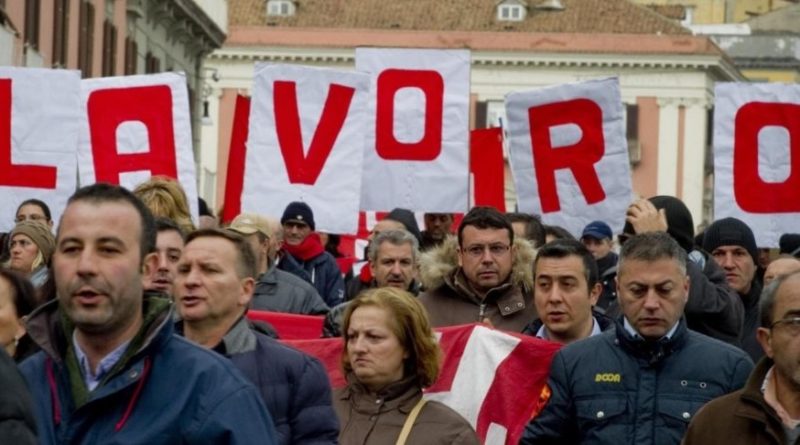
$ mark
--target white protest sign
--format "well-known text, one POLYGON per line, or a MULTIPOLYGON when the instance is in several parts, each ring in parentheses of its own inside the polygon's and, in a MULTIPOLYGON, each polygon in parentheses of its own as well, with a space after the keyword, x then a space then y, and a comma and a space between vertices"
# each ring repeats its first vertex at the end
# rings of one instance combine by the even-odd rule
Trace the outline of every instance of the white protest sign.
POLYGON ((153 176, 159 175, 177 179, 185 191, 194 222, 198 221, 198 203, 188 95, 185 75, 181 73, 163 73, 159 74, 86 79, 81 82, 84 114, 87 118, 82 125, 78 158, 81 186, 101 182, 118 184, 132 190, 138 185, 153 176))
POLYGON ((9 231, 14 225, 15 212, 20 203, 28 199, 39 199, 50 207, 52 220, 57 224, 67 200, 76 188, 76 157, 80 119, 80 72, 71 70, 0 67, 0 232, 9 231))
POLYGON ((365 147, 361 210, 388 211, 396 207, 429 212, 465 212, 468 206, 469 186, 469 116, 470 52, 466 50, 440 50, 356 48, 356 69, 370 74, 372 91, 369 104, 367 142, 365 147))
POLYGON ((781 233, 800 233, 797 222, 800 215, 800 85, 732 83, 719 83, 715 89, 714 143, 715 198, 715 219, 735 217, 745 222, 753 230, 758 247, 777 247, 781 233))
POLYGON ((317 230, 332 233, 354 233, 358 225, 358 212, 361 184, 367 96, 369 89, 369 80, 367 74, 297 66, 257 64, 256 68, 250 116, 241 211, 259 213, 280 218, 288 202, 305 201, 313 211, 317 230))
POLYGON ((610 78, 543 88, 531 91, 510 93, 506 98, 506 110, 508 122, 509 158, 518 198, 519 211, 540 214, 545 223, 562 226, 578 236, 584 226, 595 219, 605 221, 615 233, 620 233, 624 225, 626 210, 632 199, 632 188, 621 98, 617 78, 610 78))

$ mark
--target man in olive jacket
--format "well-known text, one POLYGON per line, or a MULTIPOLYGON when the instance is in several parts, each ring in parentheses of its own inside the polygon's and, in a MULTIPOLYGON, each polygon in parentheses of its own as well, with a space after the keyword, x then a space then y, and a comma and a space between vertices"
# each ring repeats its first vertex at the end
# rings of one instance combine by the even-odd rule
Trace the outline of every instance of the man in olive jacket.
POLYGON ((762 294, 760 303, 761 325, 757 330, 757 338, 766 353, 751 374, 744 388, 731 394, 715 399, 700 410, 688 429, 683 443, 687 445, 712 443, 760 445, 799 444, 800 430, 796 419, 800 418, 800 364, 797 360, 800 350, 800 272, 794 272, 771 283, 762 294))

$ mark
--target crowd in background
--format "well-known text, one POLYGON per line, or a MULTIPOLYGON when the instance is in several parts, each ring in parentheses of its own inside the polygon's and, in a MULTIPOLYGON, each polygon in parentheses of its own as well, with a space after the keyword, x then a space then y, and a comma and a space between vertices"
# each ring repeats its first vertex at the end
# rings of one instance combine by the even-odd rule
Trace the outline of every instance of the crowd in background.
POLYGON ((104 184, 82 188, 71 198, 56 225, 47 204, 32 198, 19 204, 13 229, 0 237, 0 345, 21 371, 25 384, 10 361, 2 361, 3 398, 13 414, 0 419, 0 441, 11 443, 100 443, 113 436, 120 442, 263 443, 480 443, 472 426, 450 407, 422 398, 422 390, 436 382, 442 356, 432 328, 475 323, 564 345, 554 358, 540 413, 527 425, 521 443, 720 443, 796 443, 800 434, 800 234, 783 234, 779 249, 758 246, 751 228, 737 218, 718 219, 696 234, 690 210, 676 197, 658 196, 631 202, 621 234, 599 219, 588 224, 577 237, 560 227, 544 225, 537 216, 477 206, 464 215, 425 213, 423 229, 410 209, 394 209, 372 227, 362 261, 339 249, 340 235, 317 232, 313 209, 304 202, 290 202, 279 220, 244 212, 223 226, 201 199, 199 226, 194 226, 185 193, 176 181, 156 176, 131 192, 104 184), (342 367, 347 386, 334 391, 319 360, 280 343, 272 325, 247 319, 248 309, 325 316, 321 337, 343 337, 342 367))

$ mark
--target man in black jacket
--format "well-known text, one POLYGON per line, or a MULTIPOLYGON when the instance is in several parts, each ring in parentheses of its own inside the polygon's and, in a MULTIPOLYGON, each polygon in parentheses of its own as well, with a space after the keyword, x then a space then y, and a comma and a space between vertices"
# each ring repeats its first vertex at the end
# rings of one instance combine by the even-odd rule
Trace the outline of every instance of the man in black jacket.
POLYGON ((36 426, 34 418, 31 395, 23 378, 20 374, 14 362, 4 351, 0 349, 0 400, 0 443, 18 445, 37 445, 36 434, 36 426))
POLYGON ((759 325, 759 316, 758 303, 762 288, 762 284, 757 273, 757 264, 758 252, 753 232, 743 221, 731 217, 718 220, 711 224, 704 233, 703 240, 703 249, 711 254, 712 258, 724 271, 728 285, 738 294, 744 306, 745 313, 744 324, 740 337, 741 346, 751 357, 754 361, 758 361, 764 353, 756 338, 756 331, 759 325))
MULTIPOLYGON (((691 213, 683 202, 673 196, 656 196, 648 199, 637 200, 628 207, 626 218, 627 222, 620 238, 620 244, 624 244, 624 239, 633 235, 650 232, 667 232, 688 254, 687 273, 691 282, 688 301, 684 309, 688 328, 736 346, 740 345, 739 339, 744 321, 744 307, 740 298, 729 287, 726 281, 724 272, 706 253, 694 249, 694 225, 691 213)), ((611 307, 607 315, 615 318, 619 311, 611 307)))

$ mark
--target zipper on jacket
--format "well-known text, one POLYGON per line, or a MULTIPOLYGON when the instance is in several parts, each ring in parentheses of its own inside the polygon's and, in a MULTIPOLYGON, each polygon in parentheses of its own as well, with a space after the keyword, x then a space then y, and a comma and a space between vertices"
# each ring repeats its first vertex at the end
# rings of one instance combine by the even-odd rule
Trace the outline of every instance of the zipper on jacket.
POLYGON ((486 305, 485 303, 481 303, 479 307, 479 314, 478 321, 479 323, 483 322, 486 310, 486 305))

